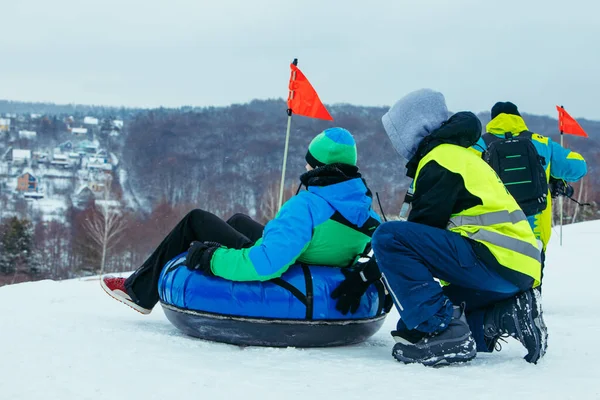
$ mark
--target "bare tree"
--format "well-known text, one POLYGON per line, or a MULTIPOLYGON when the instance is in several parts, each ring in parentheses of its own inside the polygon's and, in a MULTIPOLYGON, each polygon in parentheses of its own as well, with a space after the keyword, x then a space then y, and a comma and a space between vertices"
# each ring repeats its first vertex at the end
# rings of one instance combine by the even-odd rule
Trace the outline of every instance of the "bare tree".
POLYGON ((107 254, 117 243, 118 239, 121 237, 127 226, 126 220, 123 216, 122 213, 110 204, 110 193, 112 180, 109 176, 106 181, 103 193, 105 199, 99 206, 97 202, 93 213, 90 218, 85 220, 83 226, 89 237, 98 248, 101 255, 100 270, 99 274, 102 275, 105 269, 107 254))
MULTIPOLYGON (((259 206, 257 212, 260 214, 257 216, 259 221, 265 223, 275 218, 279 210, 279 198, 280 182, 274 181, 266 187, 260 200, 259 206)), ((287 185, 284 188, 283 202, 285 202, 295 195, 296 191, 292 185, 287 185)))

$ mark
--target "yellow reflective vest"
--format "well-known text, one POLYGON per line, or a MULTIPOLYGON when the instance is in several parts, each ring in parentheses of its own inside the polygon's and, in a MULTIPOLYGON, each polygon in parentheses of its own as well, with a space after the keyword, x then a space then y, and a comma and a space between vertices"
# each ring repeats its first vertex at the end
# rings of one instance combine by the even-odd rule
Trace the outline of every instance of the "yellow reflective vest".
POLYGON ((501 266, 533 278, 535 286, 539 285, 541 274, 540 251, 534 234, 524 214, 492 168, 473 152, 466 148, 450 144, 443 144, 436 147, 420 160, 414 180, 414 192, 418 191, 417 183, 420 170, 431 161, 435 161, 442 167, 462 177, 467 191, 480 199, 483 203, 451 215, 446 229, 481 243, 491 252, 501 266))

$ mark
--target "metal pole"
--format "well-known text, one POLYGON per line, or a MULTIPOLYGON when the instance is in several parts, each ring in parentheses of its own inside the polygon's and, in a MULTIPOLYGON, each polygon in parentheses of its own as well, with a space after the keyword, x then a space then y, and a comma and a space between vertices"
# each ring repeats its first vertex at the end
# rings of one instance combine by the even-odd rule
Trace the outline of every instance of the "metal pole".
MULTIPOLYGON (((287 159, 289 144, 289 140, 291 128, 291 118, 293 113, 292 109, 288 108, 287 111, 288 118, 285 144, 283 161, 282 172, 280 187, 278 210, 279 211, 283 203, 283 196, 285 183, 285 179, 287 159)), ((294 98, 294 92, 292 89, 291 82, 295 80, 296 76, 296 72, 292 71, 290 78, 290 89, 288 101, 294 98)), ((293 65, 297 66, 298 62, 298 58, 294 58, 292 62, 293 65)))
MULTIPOLYGON (((560 239, 560 246, 562 246, 563 238, 563 196, 559 196, 559 204, 560 212, 559 210, 560 216, 560 235, 559 233, 560 239)), ((560 143, 561 147, 564 147, 564 139, 562 125, 562 119, 561 116, 563 115, 559 113, 559 117, 560 139, 560 143)), ((561 109, 564 109, 564 106, 561 105, 561 109)))
POLYGON ((283 198, 285 179, 287 159, 289 145, 289 141, 291 126, 291 118, 292 114, 291 110, 288 110, 288 118, 286 136, 284 153, 281 179, 280 188, 279 198, 278 211, 280 210, 283 203, 283 198))
MULTIPOLYGON (((560 220, 560 246, 562 246, 563 240, 563 196, 559 196, 560 220)), ((561 143, 561 147, 565 147, 563 145, 563 133, 561 129, 560 135, 561 143)))

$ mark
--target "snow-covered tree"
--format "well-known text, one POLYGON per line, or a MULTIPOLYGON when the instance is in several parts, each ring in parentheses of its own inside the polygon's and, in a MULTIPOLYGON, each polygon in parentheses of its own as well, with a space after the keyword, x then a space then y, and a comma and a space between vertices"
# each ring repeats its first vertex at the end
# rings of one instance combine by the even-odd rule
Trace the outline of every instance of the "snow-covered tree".
POLYGON ((41 272, 41 266, 38 258, 33 250, 33 228, 30 220, 13 217, 6 220, 0 229, 0 273, 7 274, 13 274, 13 282, 18 273, 33 274, 41 272))

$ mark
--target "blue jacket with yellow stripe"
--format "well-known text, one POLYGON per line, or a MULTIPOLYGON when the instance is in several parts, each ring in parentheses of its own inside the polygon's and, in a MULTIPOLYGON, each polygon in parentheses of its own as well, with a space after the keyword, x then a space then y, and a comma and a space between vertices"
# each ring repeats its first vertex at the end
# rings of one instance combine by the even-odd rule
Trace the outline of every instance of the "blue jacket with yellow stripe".
MULTIPOLYGON (((552 177, 570 182, 574 182, 582 178, 587 172, 587 166, 585 160, 580 154, 564 148, 549 138, 535 133, 532 136, 532 141, 539 155, 543 157, 545 161, 544 169, 548 180, 552 177)), ((522 117, 515 115, 501 113, 493 119, 486 127, 487 132, 503 138, 506 132, 510 132, 515 136, 528 129, 522 117)), ((550 194, 548 200, 548 205, 545 210, 535 215, 527 217, 537 239, 541 240, 545 249, 551 235, 552 208, 550 194)), ((472 148, 480 154, 484 152, 487 147, 482 137, 472 148)))

